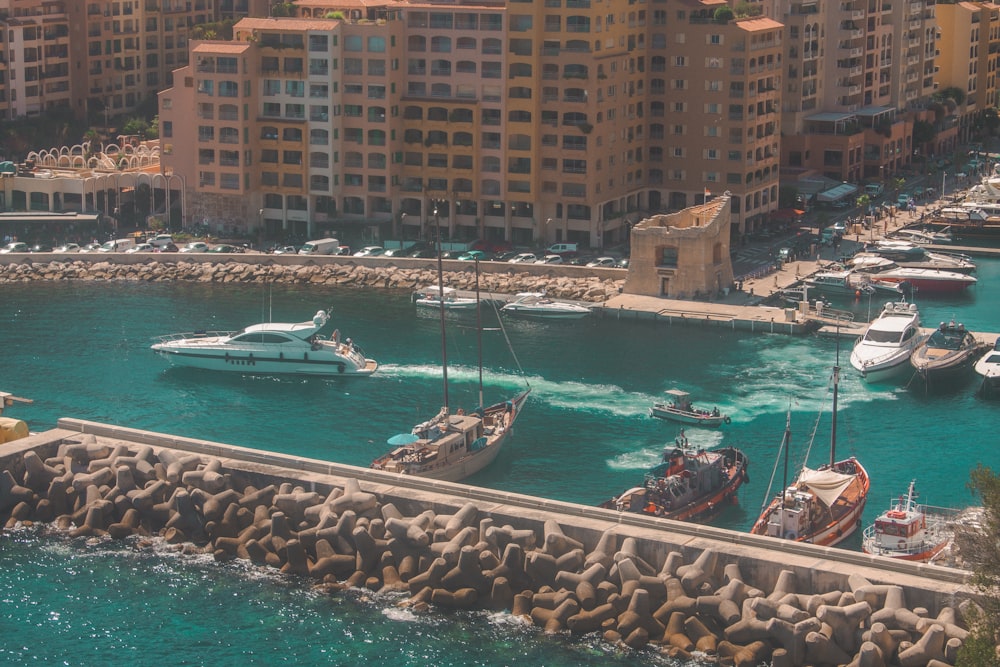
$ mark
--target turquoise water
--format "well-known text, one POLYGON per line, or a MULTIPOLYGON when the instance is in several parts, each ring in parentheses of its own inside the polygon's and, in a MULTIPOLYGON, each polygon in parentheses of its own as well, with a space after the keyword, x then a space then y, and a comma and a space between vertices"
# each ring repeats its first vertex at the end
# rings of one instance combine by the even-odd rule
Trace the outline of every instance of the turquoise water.
MULTIPOLYGON (((44 431, 65 415, 365 466, 386 447, 385 439, 438 411, 441 400, 437 314, 417 312, 406 294, 363 290, 205 285, 54 283, 0 286, 0 389, 36 400, 7 412, 44 431), (231 329, 261 321, 301 321, 332 305, 333 324, 383 364, 370 379, 265 378, 169 368, 148 349, 154 335, 197 329, 231 329)), ((256 569, 114 544, 91 544, 38 535, 29 531, 0 535, 0 661, 11 664, 48 664, 63 657, 77 664, 151 663, 168 659, 177 664, 355 663, 391 656, 400 665, 571 665, 659 664, 655 655, 622 656, 593 641, 544 636, 499 614, 409 614, 389 600, 352 593, 329 597, 256 569)), ((513 436, 494 465, 468 483, 594 505, 633 484, 658 460, 664 443, 678 435, 675 426, 647 417, 647 408, 666 389, 677 386, 693 393, 696 405, 717 406, 734 420, 718 431, 688 430, 693 444, 741 446, 751 459, 751 481, 715 524, 747 531, 764 503, 788 408, 792 411, 793 457, 801 460, 814 432, 810 461, 816 466, 829 456, 830 371, 837 349, 833 340, 630 323, 597 318, 572 324, 506 320, 506 328, 525 374, 521 374, 498 330, 485 332, 486 402, 498 400, 529 382, 534 390, 513 436)), ((994 434, 1000 429, 1000 401, 978 397, 976 378, 928 395, 919 385, 865 385, 848 365, 849 344, 842 345, 837 456, 857 455, 873 475, 866 524, 915 477, 925 503, 960 507, 974 502, 965 485, 977 462, 1000 469, 994 434)), ((976 331, 1000 331, 1000 261, 982 260, 979 287, 956 299, 919 299, 925 324, 955 318, 976 331)), ((452 407, 473 407, 476 400, 476 337, 473 318, 448 318, 452 407)), ((840 303, 866 318, 881 302, 840 303)))

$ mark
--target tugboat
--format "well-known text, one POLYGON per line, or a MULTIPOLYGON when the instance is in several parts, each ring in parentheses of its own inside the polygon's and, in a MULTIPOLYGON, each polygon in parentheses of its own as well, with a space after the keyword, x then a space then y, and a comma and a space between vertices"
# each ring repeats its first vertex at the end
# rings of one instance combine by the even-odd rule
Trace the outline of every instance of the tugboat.
POLYGON ((936 508, 916 504, 915 480, 910 482, 906 497, 901 496, 893 506, 879 515, 873 525, 866 528, 863 534, 862 549, 865 553, 916 562, 928 562, 944 549, 953 537, 952 521, 960 513, 956 510, 936 508))
POLYGON ((682 429, 677 439, 664 450, 663 461, 645 475, 643 485, 632 488, 600 505, 602 508, 649 515, 682 521, 691 521, 708 519, 722 509, 726 503, 734 502, 739 487, 748 480, 748 459, 741 450, 731 447, 709 450, 691 447, 682 429))

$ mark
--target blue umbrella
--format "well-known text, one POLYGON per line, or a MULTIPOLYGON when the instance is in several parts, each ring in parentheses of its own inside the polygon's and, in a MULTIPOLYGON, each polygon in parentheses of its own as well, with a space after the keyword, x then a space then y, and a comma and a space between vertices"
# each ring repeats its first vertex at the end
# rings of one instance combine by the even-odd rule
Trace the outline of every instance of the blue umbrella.
POLYGON ((388 445, 397 446, 409 444, 419 440, 418 436, 411 433, 403 433, 392 436, 388 440, 388 445))

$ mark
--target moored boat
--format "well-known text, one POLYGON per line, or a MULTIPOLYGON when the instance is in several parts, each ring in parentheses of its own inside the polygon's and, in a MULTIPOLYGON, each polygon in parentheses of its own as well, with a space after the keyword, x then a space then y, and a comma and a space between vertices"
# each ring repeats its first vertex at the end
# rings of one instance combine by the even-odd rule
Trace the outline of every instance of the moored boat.
MULTIPOLYGON (((461 407, 452 413, 449 403, 447 347, 445 317, 447 298, 438 300, 442 357, 442 381, 444 405, 434 417, 413 427, 410 433, 399 434, 388 439, 391 450, 378 457, 370 464, 371 468, 388 472, 455 482, 475 474, 493 462, 510 434, 530 392, 529 387, 507 400, 484 407, 482 373, 482 331, 479 292, 479 268, 477 260, 475 306, 479 353, 479 406, 467 414, 461 407)), ((438 294, 447 294, 443 284, 439 229, 438 238, 438 294)))
POLYGON ((0 444, 9 443, 27 437, 30 433, 27 424, 22 420, 16 418, 3 416, 3 409, 11 406, 15 403, 23 403, 28 404, 33 403, 33 400, 15 396, 8 392, 0 392, 0 444))
POLYGON ((812 291, 831 296, 852 296, 878 294, 884 294, 901 295, 904 290, 900 284, 876 279, 868 275, 851 270, 827 270, 818 272, 803 280, 803 285, 812 291))
POLYGON ((503 313, 528 317, 546 319, 580 319, 591 314, 591 309, 581 305, 565 301, 554 300, 539 292, 517 293, 515 300, 504 305, 500 310, 503 313))
POLYGON ((930 251, 919 245, 904 241, 882 240, 865 246, 865 252, 857 254, 855 258, 871 255, 882 257, 892 260, 901 267, 935 269, 969 274, 976 271, 976 264, 967 256, 957 253, 949 253, 930 251))
POLYGON ((959 514, 958 510, 932 507, 916 503, 915 481, 911 481, 906 496, 902 496, 887 509, 879 514, 873 525, 867 527, 863 532, 862 549, 865 553, 916 562, 926 562, 931 560, 947 546, 954 536, 952 522, 959 514))
POLYGON ((731 446, 712 450, 691 447, 682 430, 681 435, 664 450, 663 461, 646 474, 642 485, 630 489, 602 504, 603 508, 649 515, 683 521, 704 520, 717 513, 728 503, 735 502, 739 487, 748 479, 748 459, 742 451, 731 446))
POLYGON ((377 361, 367 358, 362 349, 349 338, 342 340, 338 329, 327 339, 317 334, 329 320, 329 312, 319 310, 310 321, 295 323, 257 323, 237 332, 200 331, 159 336, 150 348, 173 365, 211 370, 231 371, 252 374, 279 374, 369 376, 379 368, 377 361))
POLYGON ((913 349, 925 338, 920 329, 919 313, 916 304, 900 301, 886 303, 880 314, 868 327, 865 332, 857 341, 850 356, 850 363, 869 382, 878 382, 894 377, 909 367, 908 363, 913 349))
POLYGON ((454 288, 434 286, 429 286, 421 289, 414 296, 414 303, 419 306, 433 308, 438 308, 442 307, 447 310, 471 311, 478 308, 478 300, 473 297, 460 296, 454 288))
MULTIPOLYGON (((833 369, 833 403, 829 463, 816 469, 803 466, 792 485, 785 483, 783 489, 764 509, 751 529, 750 533, 826 546, 836 545, 851 535, 859 525, 870 488, 870 479, 865 467, 854 457, 836 461, 836 434, 839 379, 839 358, 833 369)), ((789 454, 791 438, 790 412, 781 445, 784 456, 785 480, 788 476, 789 454)))
POLYGON ((665 401, 656 401, 649 410, 649 416, 681 423, 712 428, 720 426, 724 423, 728 424, 732 420, 726 415, 721 413, 716 406, 711 411, 694 407, 691 402, 689 393, 678 389, 670 389, 665 392, 673 400, 665 401))
POLYGON ((930 336, 915 347, 910 358, 911 366, 924 381, 928 383, 960 377, 974 364, 975 360, 984 347, 962 323, 951 322, 947 323, 942 322, 930 336))
POLYGON ((1000 386, 1000 337, 987 352, 977 359, 974 365, 974 370, 982 379, 982 384, 985 389, 995 389, 1000 386))
POLYGON ((861 253, 850 260, 850 265, 857 271, 868 275, 875 279, 898 283, 906 283, 923 293, 952 293, 959 292, 977 283, 976 277, 958 272, 923 268, 902 267, 892 260, 879 256, 861 253))

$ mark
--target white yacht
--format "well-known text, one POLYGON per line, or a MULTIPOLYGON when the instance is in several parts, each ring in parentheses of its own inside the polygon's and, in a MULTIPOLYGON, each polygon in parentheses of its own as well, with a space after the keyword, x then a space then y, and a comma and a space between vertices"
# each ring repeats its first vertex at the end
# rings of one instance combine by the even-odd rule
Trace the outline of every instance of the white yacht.
POLYGON ((589 315, 592 311, 585 306, 569 302, 555 300, 547 297, 544 293, 532 292, 518 293, 515 300, 503 306, 500 312, 528 317, 551 319, 578 319, 589 315))
POLYGON ((920 319, 916 304, 900 301, 886 303, 880 314, 871 324, 855 345, 850 358, 851 365, 862 374, 863 378, 869 382, 878 382, 891 378, 909 367, 908 361, 913 350, 924 338, 920 331, 920 319))
POLYGON ((414 296, 414 302, 417 306, 436 308, 440 308, 443 300, 443 307, 447 310, 475 310, 480 302, 474 297, 468 297, 460 296, 454 288, 433 286, 428 286, 418 291, 414 296))
POLYGON ((250 374, 283 374, 369 376, 377 370, 378 364, 375 360, 366 358, 362 350, 349 339, 341 340, 339 330, 334 331, 329 339, 321 338, 317 333, 329 320, 329 313, 321 310, 309 321, 294 323, 269 323, 255 324, 237 332, 218 332, 200 331, 162 336, 151 346, 153 350, 174 365, 214 370, 232 371, 250 374))
POLYGON ((992 347, 981 357, 976 362, 974 366, 975 372, 981 377, 984 387, 994 389, 1000 386, 1000 339, 999 337, 992 347))

